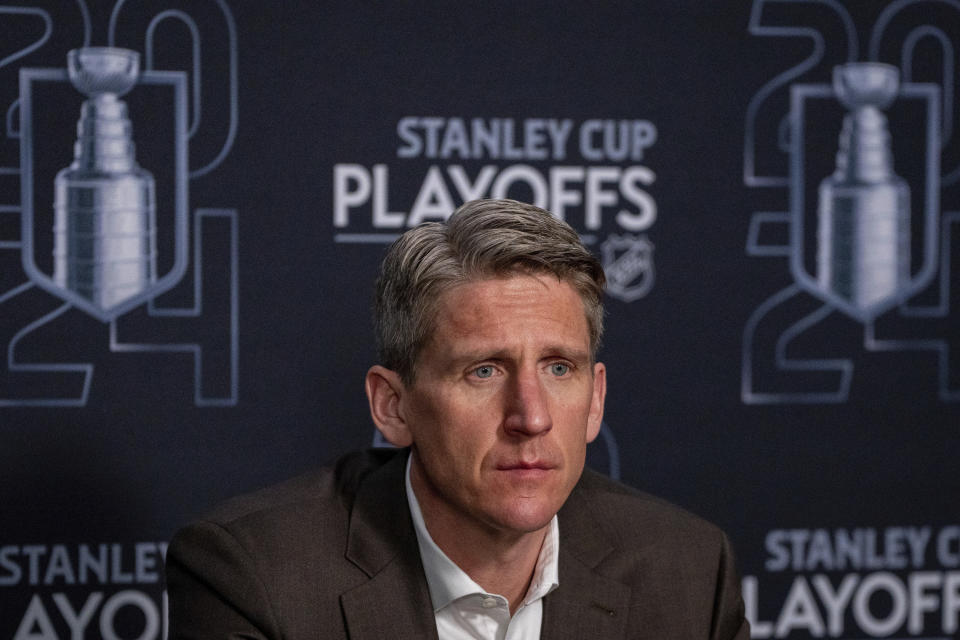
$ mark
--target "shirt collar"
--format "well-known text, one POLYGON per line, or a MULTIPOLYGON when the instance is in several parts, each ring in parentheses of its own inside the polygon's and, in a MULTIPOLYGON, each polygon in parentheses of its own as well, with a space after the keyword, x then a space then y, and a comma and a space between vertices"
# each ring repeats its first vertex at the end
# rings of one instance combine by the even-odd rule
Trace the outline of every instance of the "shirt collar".
MULTIPOLYGON (((449 558, 433 541, 426 527, 418 501, 414 493, 410 479, 412 459, 412 452, 407 461, 405 477, 406 494, 434 611, 438 612, 452 602, 464 596, 487 593, 449 558)), ((535 567, 533 576, 522 606, 527 605, 543 597, 558 587, 558 562, 559 540, 558 519, 556 515, 550 521, 535 567)))

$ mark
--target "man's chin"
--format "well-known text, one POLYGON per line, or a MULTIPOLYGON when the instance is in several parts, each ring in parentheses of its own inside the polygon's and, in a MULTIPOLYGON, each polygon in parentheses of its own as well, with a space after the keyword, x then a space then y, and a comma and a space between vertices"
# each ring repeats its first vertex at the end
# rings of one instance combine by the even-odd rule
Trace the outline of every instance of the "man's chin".
POLYGON ((540 531, 546 527, 559 509, 540 500, 534 501, 530 499, 518 498, 519 504, 513 504, 503 509, 496 519, 499 526, 502 530, 520 534, 532 533, 540 531))

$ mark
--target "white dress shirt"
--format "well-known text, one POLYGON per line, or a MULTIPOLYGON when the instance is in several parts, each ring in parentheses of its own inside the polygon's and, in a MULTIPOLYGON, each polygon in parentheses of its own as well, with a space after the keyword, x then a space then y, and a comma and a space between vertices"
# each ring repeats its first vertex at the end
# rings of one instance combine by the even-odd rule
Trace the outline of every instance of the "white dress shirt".
POLYGON ((411 462, 408 457, 405 482, 407 498, 413 521, 433 607, 440 640, 539 640, 542 621, 542 598, 558 586, 558 524, 556 514, 550 521, 526 596, 511 618, 508 600, 501 595, 487 593, 450 559, 433 541, 425 525, 420 507, 412 488, 410 477, 411 462))

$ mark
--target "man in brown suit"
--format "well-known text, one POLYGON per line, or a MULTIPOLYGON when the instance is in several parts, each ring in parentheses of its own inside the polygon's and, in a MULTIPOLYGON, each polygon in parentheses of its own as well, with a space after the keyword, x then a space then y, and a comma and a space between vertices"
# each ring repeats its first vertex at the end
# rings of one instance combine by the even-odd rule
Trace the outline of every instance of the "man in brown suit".
POLYGON ((540 209, 511 200, 467 202, 445 223, 428 223, 405 233, 388 251, 378 283, 376 313, 381 362, 367 373, 366 388, 373 420, 386 439, 400 449, 349 455, 326 469, 230 502, 177 535, 169 547, 167 571, 172 638, 438 638, 442 640, 563 638, 748 639, 749 633, 730 547, 722 532, 690 514, 583 469, 586 447, 599 433, 606 390, 605 367, 594 359, 602 331, 603 270, 570 227, 540 209))

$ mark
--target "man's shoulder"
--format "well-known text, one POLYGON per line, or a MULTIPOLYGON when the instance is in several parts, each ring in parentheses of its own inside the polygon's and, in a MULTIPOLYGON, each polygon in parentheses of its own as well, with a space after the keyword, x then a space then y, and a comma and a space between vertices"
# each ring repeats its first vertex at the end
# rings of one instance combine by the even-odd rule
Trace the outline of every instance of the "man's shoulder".
POLYGON ((401 453, 387 448, 348 453, 330 466, 318 468, 273 485, 229 499, 210 510, 201 520, 234 532, 256 530, 261 537, 273 530, 283 531, 287 534, 296 529, 316 530, 319 522, 347 518, 359 488, 370 474, 380 469, 401 453))
MULTIPOLYGON (((364 531, 372 518, 370 505, 397 499, 383 487, 402 486, 403 452, 382 450, 348 454, 333 466, 312 471, 276 485, 225 501, 199 520, 181 529, 171 540, 166 559, 167 582, 171 593, 171 624, 211 628, 235 624, 238 610, 267 637, 305 637, 327 628, 337 637, 344 637, 340 607, 316 607, 316 602, 326 602, 370 580, 370 551, 363 547, 350 554, 349 540, 354 525, 362 531, 357 540, 383 550, 375 559, 392 558, 398 553, 392 538, 376 547, 381 538, 364 531), (207 610, 218 612, 209 621, 207 610)), ((205 638, 212 634, 199 632, 182 635, 205 638)))
POLYGON ((594 472, 586 471, 559 515, 562 548, 566 543, 566 583, 561 563, 561 586, 557 591, 564 607, 579 601, 582 593, 608 581, 618 582, 630 604, 629 637, 642 634, 646 637, 675 638, 710 637, 747 638, 748 634, 733 555, 727 538, 719 528, 703 519, 662 499, 618 483, 594 472))
POLYGON ((708 521, 678 506, 658 497, 615 481, 604 475, 587 469, 573 492, 578 498, 571 503, 581 510, 587 510, 591 519, 607 532, 607 537, 621 546, 636 547, 640 545, 697 547, 703 545, 714 546, 723 536, 721 529, 708 521))

